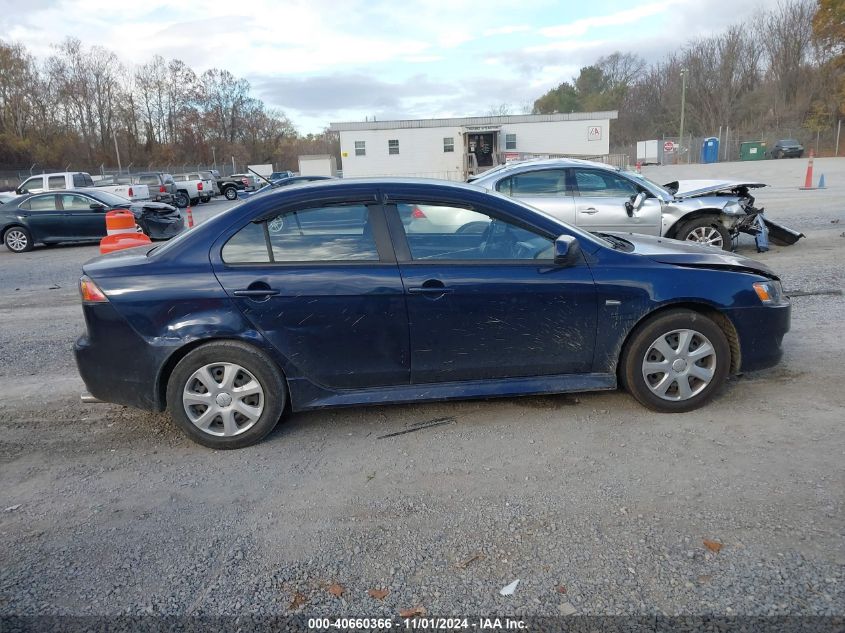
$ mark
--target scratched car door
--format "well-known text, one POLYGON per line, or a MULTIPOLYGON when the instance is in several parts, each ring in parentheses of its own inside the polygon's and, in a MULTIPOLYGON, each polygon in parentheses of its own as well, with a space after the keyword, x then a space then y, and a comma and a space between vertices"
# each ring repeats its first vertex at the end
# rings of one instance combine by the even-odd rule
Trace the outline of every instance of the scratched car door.
POLYGON ((578 227, 588 231, 606 231, 629 232, 660 235, 661 211, 660 201, 653 197, 647 198, 640 208, 629 211, 626 205, 630 204, 634 196, 641 191, 646 191, 614 170, 583 168, 572 168, 574 184, 576 189, 575 206, 576 223, 578 227))

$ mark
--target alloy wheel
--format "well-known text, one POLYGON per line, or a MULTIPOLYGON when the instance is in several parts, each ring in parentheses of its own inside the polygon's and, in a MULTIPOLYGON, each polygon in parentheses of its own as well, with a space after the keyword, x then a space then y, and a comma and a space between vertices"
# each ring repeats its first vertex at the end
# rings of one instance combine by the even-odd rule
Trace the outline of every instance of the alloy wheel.
POLYGON ((23 252, 27 247, 29 242, 28 237, 22 230, 13 228, 6 233, 5 240, 7 247, 14 252, 23 252))
POLYGON ((709 246, 721 248, 724 246, 724 240, 721 234, 715 227, 709 226, 703 226, 695 228, 688 233, 685 240, 709 246))

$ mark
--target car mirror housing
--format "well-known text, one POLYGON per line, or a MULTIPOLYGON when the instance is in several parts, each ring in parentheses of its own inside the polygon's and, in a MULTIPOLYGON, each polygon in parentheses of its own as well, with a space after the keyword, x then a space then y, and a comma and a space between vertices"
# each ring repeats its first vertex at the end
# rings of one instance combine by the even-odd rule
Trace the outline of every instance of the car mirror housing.
POLYGON ((556 265, 567 267, 573 266, 577 264, 580 258, 581 251, 580 244, 576 238, 568 235, 561 235, 555 240, 554 247, 554 261, 556 265))
POLYGON ((641 191, 635 195, 631 196, 630 202, 626 202, 625 207, 629 217, 632 217, 634 212, 639 210, 643 205, 646 199, 646 193, 641 191))

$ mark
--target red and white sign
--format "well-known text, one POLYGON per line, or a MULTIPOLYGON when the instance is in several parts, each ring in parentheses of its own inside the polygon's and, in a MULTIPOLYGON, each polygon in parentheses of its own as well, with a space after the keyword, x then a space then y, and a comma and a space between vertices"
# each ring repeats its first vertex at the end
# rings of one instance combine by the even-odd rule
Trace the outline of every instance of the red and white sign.
POLYGON ((673 152, 675 149, 675 143, 672 141, 665 141, 663 147, 663 151, 666 152, 673 152))
POLYGON ((590 126, 588 129, 588 141, 596 141, 602 139, 602 130, 601 126, 590 126))

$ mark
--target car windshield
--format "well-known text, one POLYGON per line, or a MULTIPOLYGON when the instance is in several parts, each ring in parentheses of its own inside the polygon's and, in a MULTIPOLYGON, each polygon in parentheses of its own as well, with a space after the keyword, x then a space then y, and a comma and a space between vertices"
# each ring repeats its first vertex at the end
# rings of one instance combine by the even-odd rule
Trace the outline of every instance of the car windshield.
POLYGON ((785 145, 797 145, 799 144, 797 140, 793 139, 785 139, 779 142, 782 144, 785 145))

